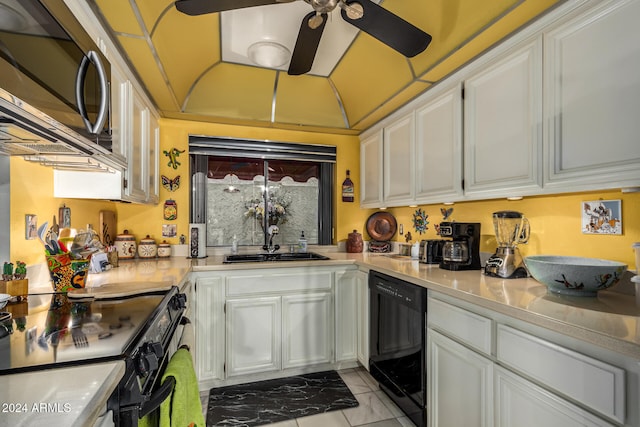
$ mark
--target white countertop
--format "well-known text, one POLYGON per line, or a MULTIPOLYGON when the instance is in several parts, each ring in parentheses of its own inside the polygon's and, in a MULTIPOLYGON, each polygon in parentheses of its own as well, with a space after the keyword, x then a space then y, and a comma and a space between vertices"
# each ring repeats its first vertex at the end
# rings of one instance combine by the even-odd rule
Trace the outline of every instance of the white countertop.
POLYGON ((104 410, 106 401, 113 391, 124 374, 126 364, 122 361, 55 369, 0 376, 0 426, 12 427, 41 425, 46 426, 91 426, 104 410))
POLYGON ((224 256, 216 255, 201 259, 192 260, 194 272, 273 267, 299 267, 313 265, 355 264, 364 269, 373 269, 480 306, 579 339, 640 359, 640 308, 634 296, 608 290, 599 292, 598 297, 573 297, 556 295, 548 292, 546 286, 531 278, 523 279, 504 279, 487 276, 480 271, 450 271, 441 269, 436 265, 428 265, 406 258, 394 258, 384 254, 329 252, 317 251, 332 258, 328 261, 307 261, 222 264, 224 256))
MULTIPOLYGON (((223 255, 214 255, 200 259, 189 259, 182 257, 172 257, 168 259, 122 261, 120 266, 104 273, 90 275, 87 286, 92 287, 127 282, 134 286, 138 282, 170 282, 178 285, 191 271, 201 273, 219 271, 351 264, 365 270, 373 269, 459 299, 635 358, 640 360, 640 309, 634 296, 610 291, 601 291, 596 298, 558 296, 547 292, 546 286, 532 279, 503 279, 486 276, 480 271, 450 271, 405 258, 400 259, 378 254, 351 254, 340 252, 326 252, 318 250, 332 259, 324 261, 305 261, 223 264, 223 255)), ((59 369, 0 377, 0 396, 2 404, 28 403, 27 410, 34 403, 69 403, 71 410, 67 413, 51 413, 1 414, 0 426, 28 425, 24 420, 51 421, 51 425, 79 425, 97 416, 124 371, 123 362, 109 364, 59 369)))

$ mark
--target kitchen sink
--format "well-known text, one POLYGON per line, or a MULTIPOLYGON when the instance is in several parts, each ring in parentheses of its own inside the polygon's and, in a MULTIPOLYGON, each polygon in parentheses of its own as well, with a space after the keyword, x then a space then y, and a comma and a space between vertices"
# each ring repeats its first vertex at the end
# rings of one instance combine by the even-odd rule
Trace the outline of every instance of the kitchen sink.
POLYGON ((232 263, 266 262, 302 261, 317 260, 327 260, 331 258, 312 252, 308 252, 304 253, 264 253, 250 254, 228 255, 225 256, 223 263, 227 264, 232 263))

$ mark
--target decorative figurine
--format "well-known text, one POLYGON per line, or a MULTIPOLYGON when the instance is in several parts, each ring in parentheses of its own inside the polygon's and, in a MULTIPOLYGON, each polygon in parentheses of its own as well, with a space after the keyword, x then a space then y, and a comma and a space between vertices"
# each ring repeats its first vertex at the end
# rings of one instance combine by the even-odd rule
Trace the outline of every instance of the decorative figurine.
POLYGON ((180 151, 175 147, 168 151, 163 149, 163 154, 169 158, 169 161, 167 165, 173 168, 173 169, 177 169, 181 164, 177 159, 178 158, 180 154, 185 152, 185 150, 180 151))
POLYGON ((414 212, 413 217, 413 224, 414 228, 418 233, 423 234, 427 229, 427 224, 430 222, 427 220, 428 216, 420 207, 414 212))
POLYGON ((164 220, 176 220, 177 218, 177 205, 174 199, 169 199, 165 201, 164 206, 164 220))
POLYGON ((162 174, 161 178, 163 187, 169 191, 172 192, 176 191, 179 188, 180 184, 180 177, 179 175, 172 179, 169 178, 162 174))

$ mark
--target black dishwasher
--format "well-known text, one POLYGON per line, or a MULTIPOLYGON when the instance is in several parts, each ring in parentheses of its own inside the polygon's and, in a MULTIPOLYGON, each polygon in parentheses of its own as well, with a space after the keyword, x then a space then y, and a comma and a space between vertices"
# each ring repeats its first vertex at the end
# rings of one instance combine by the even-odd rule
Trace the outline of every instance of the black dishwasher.
POLYGON ((380 387, 412 420, 419 427, 426 426, 426 364, 425 353, 426 331, 426 308, 427 292, 424 288, 372 270, 369 275, 370 309, 370 373, 379 383, 380 387))

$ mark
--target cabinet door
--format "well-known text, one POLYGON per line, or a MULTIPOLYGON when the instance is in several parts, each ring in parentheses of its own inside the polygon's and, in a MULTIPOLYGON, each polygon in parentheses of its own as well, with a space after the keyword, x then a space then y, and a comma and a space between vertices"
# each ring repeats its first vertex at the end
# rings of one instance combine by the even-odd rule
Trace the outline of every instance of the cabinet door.
POLYGON ((127 188, 128 194, 132 200, 137 201, 145 202, 147 197, 149 167, 148 163, 149 137, 149 111, 142 99, 135 90, 132 90, 132 111, 130 135, 131 136, 129 150, 127 176, 127 188))
POLYGON ((495 367, 495 379, 496 393, 495 397, 496 419, 496 427, 509 427, 513 426, 524 427, 593 427, 614 426, 609 423, 592 415, 555 395, 501 367, 495 367))
POLYGON ((195 312, 195 316, 191 319, 194 323, 196 346, 196 373, 202 390, 212 386, 211 380, 224 379, 225 344, 224 285, 222 277, 218 277, 198 278, 195 284, 195 298, 190 305, 195 312))
POLYGON ((356 280, 357 294, 358 349, 357 357, 360 364, 369 370, 369 301, 368 278, 368 274, 362 271, 358 271, 356 280))
POLYGON ((110 89, 111 95, 111 104, 112 142, 112 149, 125 157, 129 156, 127 151, 128 143, 126 132, 127 126, 127 119, 130 112, 129 101, 131 86, 121 70, 112 63, 111 70, 111 85, 110 89))
MULTIPOLYGON (((493 425, 493 363, 488 359, 428 328, 427 339, 429 417, 431 426, 479 426, 488 427, 493 425)), ((515 423, 510 426, 521 426, 515 423)))
POLYGON ((423 203, 434 202, 439 203, 460 200, 462 196, 462 106, 461 84, 457 84, 416 110, 415 116, 416 126, 416 167, 415 198, 417 203, 423 203))
POLYGON ((352 270, 344 272, 336 272, 335 289, 335 358, 336 362, 347 361, 353 361, 357 359, 357 308, 357 290, 356 283, 357 271, 352 270))
POLYGON ((362 207, 378 207, 382 206, 383 152, 383 148, 382 131, 379 131, 361 141, 360 152, 360 163, 361 172, 360 177, 361 185, 360 198, 362 207))
POLYGON ((415 132, 414 115, 413 112, 402 117, 384 128, 383 145, 384 149, 383 186, 383 202, 385 206, 399 206, 413 203, 414 187, 415 153, 415 132))
POLYGON ((548 126, 545 143, 546 160, 545 187, 568 191, 623 187, 640 185, 640 121, 637 116, 640 109, 640 32, 637 28, 640 17, 640 0, 617 0, 597 3, 597 7, 545 35, 545 65, 546 103, 545 122, 548 126))
POLYGON ((333 320, 332 300, 330 292, 282 296, 283 361, 282 365, 283 369, 331 362, 333 358, 333 320))
POLYGON ((477 197, 505 197, 539 193, 541 189, 542 174, 541 167, 542 143, 542 37, 537 38, 517 49, 501 60, 484 68, 479 72, 465 81, 464 118, 464 132, 465 140, 464 165, 465 195, 477 197))
POLYGON ((157 204, 159 199, 159 189, 160 185, 159 164, 160 136, 160 130, 158 122, 158 118, 153 115, 151 115, 150 126, 148 158, 148 187, 147 202, 150 203, 157 204))
POLYGON ((281 364, 281 302, 280 297, 258 297, 242 299, 227 299, 226 304, 226 371, 227 377, 262 372, 280 370, 281 364))

